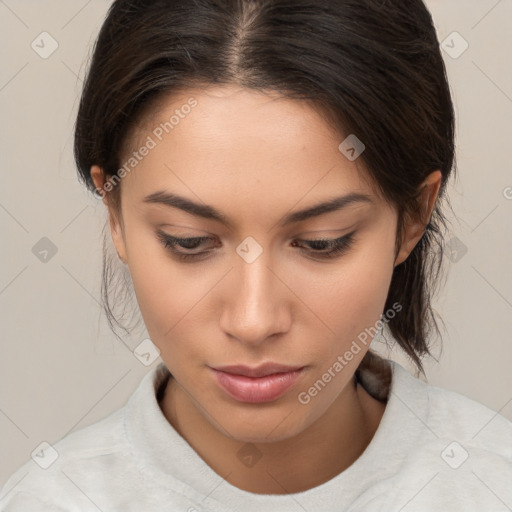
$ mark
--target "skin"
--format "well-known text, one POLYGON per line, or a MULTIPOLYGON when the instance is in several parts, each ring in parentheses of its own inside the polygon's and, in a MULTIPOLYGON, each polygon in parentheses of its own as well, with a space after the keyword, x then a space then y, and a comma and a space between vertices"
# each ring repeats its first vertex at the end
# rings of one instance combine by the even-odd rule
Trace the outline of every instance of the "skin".
MULTIPOLYGON (((280 494, 302 491, 324 483, 351 465, 363 452, 374 435, 386 407, 353 381, 353 374, 367 350, 370 342, 307 405, 298 402, 298 394, 313 385, 365 328, 373 326, 383 313, 394 266, 404 261, 420 239, 430 218, 441 182, 441 171, 434 171, 423 183, 424 218, 409 221, 398 257, 394 258, 397 211, 380 198, 363 177, 362 161, 351 162, 337 149, 343 138, 307 103, 230 86, 189 90, 165 99, 133 138, 131 150, 141 146, 151 131, 194 96, 199 104, 120 182, 122 205, 119 215, 104 197, 109 212, 112 237, 120 258, 128 265, 143 318, 151 338, 174 378, 170 380, 160 406, 166 418, 213 470, 240 489, 257 493, 280 494), (268 361, 307 368, 295 386, 278 400, 256 404, 243 403, 230 398, 217 384, 209 368, 237 363, 255 367, 268 361), (370 194, 374 204, 361 203, 284 227, 277 225, 284 215, 350 192, 370 194), (165 205, 143 203, 144 196, 163 190, 215 207, 231 221, 230 227, 165 205), (206 258, 187 263, 175 258, 154 233, 158 228, 175 237, 213 237, 191 253, 213 249, 206 258), (294 245, 293 241, 336 238, 356 230, 353 246, 333 259, 319 259, 308 244, 294 245), (249 264, 235 250, 248 235, 255 239, 264 252, 249 264), (261 452, 261 459, 252 467, 245 466, 236 453, 243 447, 261 452)), ((90 171, 98 189, 104 184, 102 170, 94 165, 90 171)))

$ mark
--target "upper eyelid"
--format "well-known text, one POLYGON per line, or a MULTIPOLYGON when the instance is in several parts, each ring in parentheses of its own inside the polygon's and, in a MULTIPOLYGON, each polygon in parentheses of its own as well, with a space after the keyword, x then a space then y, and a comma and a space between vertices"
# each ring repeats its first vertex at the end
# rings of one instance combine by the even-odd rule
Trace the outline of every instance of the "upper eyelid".
MULTIPOLYGON (((308 238, 294 237, 293 240, 307 243, 310 242, 312 243, 319 242, 333 243, 353 238, 356 232, 356 229, 346 234, 338 237, 326 237, 308 238)), ((185 236, 181 237, 172 235, 158 230, 157 234, 164 237, 164 238, 179 242, 180 241, 189 241, 193 240, 206 241, 211 240, 215 241, 217 239, 215 237, 205 236, 185 236)), ((181 249, 185 251, 195 249, 189 249, 182 247, 181 249)))
MULTIPOLYGON (((358 229, 356 228, 361 225, 360 219, 345 227, 336 229, 320 229, 304 231, 301 234, 290 237, 294 239, 307 240, 327 239, 334 240, 349 235, 358 229), (331 233, 344 232, 347 234, 338 236, 334 235, 320 235, 326 232, 331 233), (316 233, 317 235, 311 234, 316 233)), ((172 235, 166 232, 161 228, 166 226, 194 231, 197 228, 186 226, 182 226, 174 224, 164 224, 156 227, 156 232, 174 239, 190 239, 194 238, 215 239, 220 238, 216 235, 204 234, 193 235, 189 234, 183 236, 179 235, 172 235)), ((208 233, 202 230, 201 230, 202 233, 208 233)))

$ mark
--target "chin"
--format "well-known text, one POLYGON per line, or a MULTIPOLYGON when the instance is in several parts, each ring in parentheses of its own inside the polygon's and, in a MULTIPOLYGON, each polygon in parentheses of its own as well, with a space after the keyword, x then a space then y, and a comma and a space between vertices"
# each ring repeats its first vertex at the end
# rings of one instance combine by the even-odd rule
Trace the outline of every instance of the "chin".
POLYGON ((278 433, 272 432, 272 427, 268 426, 266 427, 268 428, 259 430, 253 427, 247 428, 238 428, 234 427, 231 431, 231 438, 236 441, 243 443, 254 444, 272 443, 284 441, 295 436, 298 432, 293 432, 286 430, 278 433))
POLYGON ((226 435, 234 440, 245 443, 267 443, 283 441, 293 437, 301 433, 307 426, 302 418, 298 418, 296 413, 292 410, 277 407, 272 410, 255 409, 249 410, 244 414, 239 411, 228 410, 220 416, 221 422, 214 426, 219 429, 226 435), (233 418, 228 423, 224 420, 227 418, 233 418))

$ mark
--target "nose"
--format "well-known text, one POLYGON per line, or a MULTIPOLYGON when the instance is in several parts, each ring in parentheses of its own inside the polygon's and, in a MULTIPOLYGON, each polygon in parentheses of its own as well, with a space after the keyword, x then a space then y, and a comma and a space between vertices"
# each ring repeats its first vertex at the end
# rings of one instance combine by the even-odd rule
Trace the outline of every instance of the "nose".
POLYGON ((229 279, 224 283, 223 294, 223 308, 220 320, 220 328, 231 337, 244 344, 252 346, 260 345, 270 338, 275 341, 275 335, 286 333, 290 329, 291 321, 291 298, 293 294, 286 286, 286 279, 280 276, 277 269, 273 268, 264 251, 256 261, 248 263, 241 258, 235 262, 235 266, 229 274, 229 279))

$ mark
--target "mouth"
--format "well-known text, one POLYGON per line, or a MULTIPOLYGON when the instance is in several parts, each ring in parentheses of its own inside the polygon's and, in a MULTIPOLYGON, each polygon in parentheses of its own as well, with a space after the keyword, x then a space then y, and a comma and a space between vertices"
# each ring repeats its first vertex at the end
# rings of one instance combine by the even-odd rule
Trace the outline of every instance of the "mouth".
POLYGON ((254 368, 242 365, 236 365, 211 368, 217 383, 222 390, 232 398, 238 401, 248 403, 258 403, 269 402, 277 399, 286 393, 299 379, 304 372, 306 367, 294 367, 282 365, 275 363, 268 363, 254 368))

